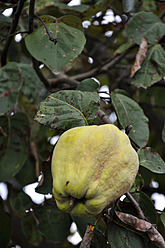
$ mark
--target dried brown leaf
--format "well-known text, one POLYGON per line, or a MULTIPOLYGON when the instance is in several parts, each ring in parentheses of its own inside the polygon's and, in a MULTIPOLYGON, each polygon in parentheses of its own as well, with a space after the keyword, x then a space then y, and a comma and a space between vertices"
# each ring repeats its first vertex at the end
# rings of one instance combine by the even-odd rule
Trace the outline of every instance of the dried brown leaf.
POLYGON ((137 71, 141 68, 141 65, 146 57, 147 49, 148 51, 147 41, 145 37, 143 37, 140 45, 139 50, 136 56, 134 64, 131 70, 131 79, 137 71))
POLYGON ((119 219, 126 224, 130 225, 131 226, 137 230, 143 232, 147 232, 148 235, 151 241, 155 242, 156 245, 161 248, 165 248, 165 242, 162 236, 157 230, 154 226, 153 224, 141 219, 139 219, 136 217, 130 214, 119 212, 117 211, 115 212, 119 219))

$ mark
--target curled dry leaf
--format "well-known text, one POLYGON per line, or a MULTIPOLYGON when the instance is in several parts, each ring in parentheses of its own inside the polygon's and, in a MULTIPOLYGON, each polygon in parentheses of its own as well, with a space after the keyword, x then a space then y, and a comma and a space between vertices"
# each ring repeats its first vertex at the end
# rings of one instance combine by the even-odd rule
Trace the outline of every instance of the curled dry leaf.
POLYGON ((146 38, 144 37, 143 37, 141 42, 140 45, 138 53, 137 53, 135 61, 133 66, 131 70, 131 79, 137 71, 141 68, 141 65, 146 57, 147 49, 148 49, 147 42, 146 38))
POLYGON ((154 226, 153 224, 141 219, 139 219, 136 217, 130 214, 119 212, 117 211, 115 212, 119 219, 126 224, 130 225, 137 230, 143 232, 147 232, 148 235, 151 241, 155 242, 156 245, 161 248, 165 248, 165 242, 162 236, 157 230, 154 226))
POLYGON ((85 234, 81 243, 80 248, 90 248, 91 242, 94 234, 93 230, 94 232, 94 226, 93 226, 89 224, 87 224, 87 228, 85 234))

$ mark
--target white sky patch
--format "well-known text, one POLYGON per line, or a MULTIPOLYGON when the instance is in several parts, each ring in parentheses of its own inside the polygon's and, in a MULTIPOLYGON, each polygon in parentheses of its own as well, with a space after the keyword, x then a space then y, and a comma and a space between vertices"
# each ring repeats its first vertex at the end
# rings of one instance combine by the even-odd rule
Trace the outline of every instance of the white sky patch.
POLYGON ((165 195, 158 193, 154 193, 151 195, 151 199, 155 201, 155 208, 158 210, 163 211, 165 207, 165 195))
POLYGON ((120 16, 118 15, 116 15, 115 18, 116 23, 120 23, 122 20, 120 16))
POLYGON ((0 183, 0 195, 4 201, 5 200, 6 200, 8 195, 8 191, 7 187, 5 183, 0 183))
POLYGON ((88 56, 88 61, 91 65, 93 62, 93 58, 89 57, 88 56))
POLYGON ((117 119, 116 113, 114 112, 112 112, 109 117, 110 120, 114 123, 117 119))
POLYGON ((105 14, 104 18, 102 18, 106 21, 108 22, 106 23, 113 22, 115 21, 115 17, 113 11, 110 9, 108 9, 105 14))
MULTIPOLYGON (((109 87, 107 85, 103 85, 100 89, 99 91, 103 91, 109 93, 109 87)), ((107 97, 108 99, 108 94, 104 93, 99 93, 99 96, 102 97, 107 97)))
POLYGON ((83 28, 88 28, 91 24, 91 22, 86 20, 87 21, 83 21, 82 24, 83 28))
POLYGON ((48 140, 49 141, 51 145, 55 145, 58 140, 60 136, 58 134, 57 136, 49 137, 48 140))
POLYGON ((96 16, 97 17, 101 16, 102 15, 102 11, 101 11, 97 13, 96 16))
POLYGON ((93 24, 93 25, 98 26, 99 24, 99 22, 98 21, 94 21, 93 24))
POLYGON ((66 5, 71 6, 76 6, 81 4, 81 0, 73 0, 71 1, 66 5))
POLYGON ((94 80, 100 85, 100 84, 99 80, 94 77, 91 78, 94 80))
POLYGON ((48 199, 52 197, 52 195, 50 194, 46 195, 40 194, 36 192, 35 191, 36 186, 37 188, 38 183, 36 182, 37 183, 30 184, 24 187, 23 189, 25 193, 31 197, 32 201, 36 203, 37 204, 42 204, 40 203, 44 202, 45 198, 48 199))
POLYGON ((71 223, 70 232, 74 234, 67 237, 69 238, 67 238, 69 242, 70 242, 74 245, 77 245, 80 241, 81 243, 82 239, 78 232, 77 231, 77 226, 73 221, 72 225, 71 223))
POLYGON ((21 34, 17 34, 16 36, 15 34, 15 40, 16 42, 20 42, 22 39, 22 35, 21 34))
POLYGON ((120 198, 120 201, 123 201, 126 197, 126 195, 122 195, 120 198))
POLYGON ((105 32, 105 36, 107 37, 111 37, 113 33, 113 31, 112 31, 108 30, 110 31, 105 32))
POLYGON ((151 180, 151 182, 149 186, 153 188, 159 188, 159 183, 153 180, 151 180))
POLYGON ((44 64, 41 64, 39 67, 39 69, 42 69, 44 66, 44 64))
POLYGON ((2 12, 3 15, 7 17, 11 16, 12 12, 13 12, 13 8, 9 8, 5 10, 2 12))

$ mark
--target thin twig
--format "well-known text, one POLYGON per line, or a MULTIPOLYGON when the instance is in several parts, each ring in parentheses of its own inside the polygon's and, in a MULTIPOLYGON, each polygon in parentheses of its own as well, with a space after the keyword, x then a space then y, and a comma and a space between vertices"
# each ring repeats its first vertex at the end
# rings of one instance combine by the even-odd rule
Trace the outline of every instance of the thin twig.
POLYGON ((8 50, 10 46, 13 36, 12 34, 16 32, 15 31, 18 25, 19 18, 21 14, 22 10, 24 6, 24 2, 26 2, 26 0, 20 0, 17 7, 13 20, 12 25, 9 32, 9 37, 7 39, 6 43, 2 52, 1 59, 1 65, 4 66, 6 65, 7 57, 8 50))
POLYGON ((129 192, 127 190, 126 195, 126 196, 133 205, 137 211, 138 215, 140 219, 146 220, 146 216, 145 218, 144 214, 139 205, 129 192))
POLYGON ((29 31, 27 30, 25 31, 19 31, 9 35, 6 37, 2 39, 2 42, 7 39, 11 36, 13 36, 19 34, 29 33, 29 31))
POLYGON ((33 56, 32 59, 33 67, 35 71, 40 79, 44 84, 46 88, 50 88, 50 84, 48 80, 44 77, 39 67, 39 63, 33 56))
POLYGON ((53 37, 50 33, 45 23, 42 19, 43 18, 41 18, 37 15, 35 14, 34 16, 40 20, 43 24, 49 37, 49 40, 53 42, 54 42, 55 46, 57 43, 57 38, 53 38, 53 37))

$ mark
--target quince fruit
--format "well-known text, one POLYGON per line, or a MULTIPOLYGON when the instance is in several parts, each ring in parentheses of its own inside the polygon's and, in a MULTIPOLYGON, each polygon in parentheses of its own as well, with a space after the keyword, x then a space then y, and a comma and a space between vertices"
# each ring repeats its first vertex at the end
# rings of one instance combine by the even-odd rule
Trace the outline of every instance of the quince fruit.
POLYGON ((79 127, 73 128, 63 133, 53 151, 52 164, 53 188, 53 192, 58 208, 63 211, 79 216, 85 216, 96 215, 102 211, 105 207, 129 190, 133 183, 139 167, 138 155, 131 145, 128 136, 123 132, 119 130, 116 126, 109 124, 97 126, 96 125, 79 127))

